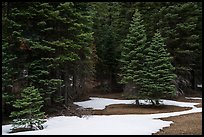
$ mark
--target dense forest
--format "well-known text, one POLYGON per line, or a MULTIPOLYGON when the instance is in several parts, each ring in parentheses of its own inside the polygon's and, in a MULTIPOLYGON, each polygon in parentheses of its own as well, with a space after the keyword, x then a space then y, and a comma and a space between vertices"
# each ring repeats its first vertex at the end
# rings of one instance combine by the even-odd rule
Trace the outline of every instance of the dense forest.
MULTIPOLYGON (((105 93, 112 92, 123 92, 128 97, 137 99, 151 99, 153 104, 158 103, 158 99, 163 98, 172 98, 196 90, 196 85, 202 83, 202 2, 50 2, 46 3, 42 2, 2 2, 2 113, 4 116, 17 117, 28 115, 31 119, 31 112, 38 119, 42 117, 47 108, 66 105, 67 106, 74 101, 79 100, 86 96, 90 90, 96 89, 105 93), (21 112, 17 110, 24 108, 21 112)), ((35 122, 40 125, 43 121, 39 121, 35 122)), ((27 123, 30 121, 22 121, 21 122, 27 123)))

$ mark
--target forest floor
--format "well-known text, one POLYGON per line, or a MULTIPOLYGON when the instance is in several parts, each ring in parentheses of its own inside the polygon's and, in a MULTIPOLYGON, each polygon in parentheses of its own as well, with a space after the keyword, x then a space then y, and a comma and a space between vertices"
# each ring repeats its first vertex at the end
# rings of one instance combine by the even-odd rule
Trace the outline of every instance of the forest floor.
MULTIPOLYGON (((83 109, 79 109, 79 106, 78 106, 74 104, 71 105, 58 108, 51 112, 55 112, 56 113, 51 113, 47 112, 46 114, 49 114, 48 117, 65 115, 70 116, 78 116, 80 117, 86 115, 113 115, 134 114, 150 114, 161 113, 176 112, 181 111, 188 110, 192 109, 189 107, 167 106, 150 106, 152 105, 143 106, 145 105, 137 106, 133 104, 117 104, 106 106, 106 108, 102 110, 83 109)), ((169 121, 173 121, 173 122, 170 127, 163 128, 163 129, 158 132, 153 134, 154 135, 202 135, 202 112, 200 113, 187 114, 183 115, 165 118, 161 118, 161 120, 169 121)), ((108 93, 94 92, 90 92, 87 97, 83 99, 84 101, 88 99, 88 97, 98 97, 114 99, 125 99, 122 95, 122 93, 108 93)), ((177 100, 175 101, 188 102, 192 102, 199 103, 201 104, 195 106, 202 108, 202 100, 191 99, 187 99, 183 96, 180 97, 174 100, 177 100)), ((202 97, 202 95, 200 94, 193 94, 189 95, 185 95, 188 97, 202 97)), ((8 123, 8 121, 3 121, 3 125, 8 123)))
MULTIPOLYGON (((202 135, 202 112, 200 113, 187 114, 183 115, 165 118, 162 118, 162 120, 169 121, 173 121, 174 123, 169 127, 164 128, 158 132, 153 134, 154 135, 202 135)), ((115 105, 111 105, 107 106, 104 110, 93 110, 93 114, 98 115, 112 115, 133 114, 146 114, 174 112, 186 110, 188 110, 192 108, 173 106, 161 106, 157 107, 151 106, 136 106, 133 104, 117 104, 115 105)), ((124 98, 121 93, 110 93, 104 94, 106 93, 90 93, 89 97, 99 97, 115 99, 124 99, 124 98)), ((195 107, 201 107, 202 109, 202 100, 188 99, 187 100, 184 96, 176 99, 175 100, 177 101, 201 103, 195 107)), ((202 97, 202 95, 198 94, 193 94, 189 95, 187 96, 189 97, 202 97)))

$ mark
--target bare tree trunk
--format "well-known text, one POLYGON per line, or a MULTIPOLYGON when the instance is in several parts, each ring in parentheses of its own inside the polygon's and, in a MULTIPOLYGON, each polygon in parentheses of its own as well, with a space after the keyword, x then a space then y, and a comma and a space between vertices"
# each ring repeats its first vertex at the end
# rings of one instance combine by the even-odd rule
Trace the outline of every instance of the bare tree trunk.
POLYGON ((153 106, 154 105, 159 105, 159 100, 157 99, 155 100, 150 100, 153 106))
POLYGON ((159 105, 160 104, 158 99, 157 101, 156 99, 156 105, 159 105))
POLYGON ((136 98, 136 105, 140 105, 138 98, 137 100, 136 98))
POLYGON ((68 93, 70 84, 69 79, 69 73, 67 68, 67 64, 65 67, 65 76, 64 80, 65 84, 64 97, 65 105, 68 105, 68 93))
POLYGON ((73 81, 72 85, 73 83, 72 87, 74 96, 74 98, 77 98, 78 94, 78 93, 77 89, 78 91, 77 86, 77 75, 75 70, 74 69, 73 78, 73 79, 72 83, 73 81))
POLYGON ((155 105, 154 101, 152 100, 150 100, 153 106, 154 105, 155 105))
POLYGON ((80 95, 83 95, 85 91, 85 77, 82 75, 80 79, 80 88, 79 86, 80 90, 80 95))
POLYGON ((84 69, 85 69, 84 64, 81 59, 79 62, 80 69, 79 70, 80 72, 78 74, 78 80, 77 78, 78 82, 76 83, 78 83, 77 87, 78 93, 77 94, 77 98, 79 98, 84 94, 82 93, 86 90, 84 90, 85 86, 85 74, 84 69))
POLYGON ((195 72, 192 68, 191 73, 191 83, 192 87, 191 85, 192 89, 196 89, 195 74, 195 72))
MULTIPOLYGON (((60 83, 57 91, 57 96, 62 96, 62 90, 61 92, 62 88, 61 86, 62 86, 60 83)), ((56 77, 57 79, 61 79, 61 75, 59 69, 57 69, 56 72, 56 77)))

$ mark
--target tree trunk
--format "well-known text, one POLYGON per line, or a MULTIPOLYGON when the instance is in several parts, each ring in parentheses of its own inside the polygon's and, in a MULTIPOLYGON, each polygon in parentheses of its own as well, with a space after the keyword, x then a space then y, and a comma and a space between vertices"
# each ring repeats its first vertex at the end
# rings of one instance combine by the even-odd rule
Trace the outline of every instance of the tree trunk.
POLYGON ((74 69, 74 72, 72 82, 72 86, 74 98, 77 98, 78 96, 78 89, 77 86, 78 88, 77 79, 77 75, 74 69))
POLYGON ((80 88, 79 86, 80 90, 80 96, 84 94, 85 90, 85 77, 83 76, 81 76, 80 81, 80 88))
POLYGON ((66 64, 65 69, 65 76, 64 80, 65 84, 64 97, 65 105, 68 105, 68 95, 70 83, 69 80, 69 72, 66 64))
MULTIPOLYGON (((60 84, 57 91, 57 96, 60 96, 58 97, 62 96, 62 87, 61 86, 63 85, 60 84)), ((61 75, 59 69, 57 69, 56 72, 56 77, 57 79, 61 79, 61 75)))
POLYGON ((137 100, 136 98, 136 105, 140 105, 138 98, 137 100))
POLYGON ((191 81, 192 87, 190 87, 194 90, 196 88, 195 77, 195 73, 193 69, 191 71, 191 78, 192 76, 191 81))
POLYGON ((159 105, 159 100, 156 100, 156 105, 159 105))
POLYGON ((150 100, 153 106, 155 105, 155 102, 152 100, 150 100))

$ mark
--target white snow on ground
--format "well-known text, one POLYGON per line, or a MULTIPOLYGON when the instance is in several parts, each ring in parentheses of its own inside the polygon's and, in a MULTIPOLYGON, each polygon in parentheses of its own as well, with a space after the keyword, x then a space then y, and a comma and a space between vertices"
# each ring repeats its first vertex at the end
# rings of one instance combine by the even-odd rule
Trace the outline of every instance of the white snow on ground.
MULTIPOLYGON (((95 115, 88 117, 84 118, 80 118, 75 116, 61 116, 50 118, 48 120, 44 125, 45 128, 42 130, 13 133, 7 133, 11 130, 11 125, 6 125, 2 126, 2 135, 9 135, 150 135, 157 132, 162 128, 170 126, 171 123, 174 123, 171 121, 164 121, 157 118, 163 118, 173 116, 177 116, 185 114, 195 113, 198 112, 202 112, 202 108, 198 108, 194 106, 200 103, 179 102, 168 100, 163 100, 162 104, 170 105, 174 105, 184 107, 192 107, 192 109, 184 111, 167 113, 149 114, 144 114, 114 115, 95 115)), ((96 109, 100 109, 105 107, 106 105, 115 104, 130 104, 135 102, 132 100, 121 100, 101 98, 91 98, 91 100, 82 102, 75 102, 75 104, 79 104, 84 107, 88 108, 89 107, 96 109)), ((145 103, 147 102, 141 100, 140 102, 145 103)))
POLYGON ((184 97, 187 99, 201 99, 203 98, 195 97, 184 97))
MULTIPOLYGON (((46 125, 49 125, 44 130, 32 131, 14 133, 11 135, 77 135, 123 135, 121 134, 126 135, 136 134, 141 135, 145 134, 150 135, 154 132, 158 132, 161 127, 165 127, 169 126, 172 122, 159 120, 160 119, 154 119, 140 115, 137 116, 133 115, 113 115, 107 116, 101 115, 103 116, 92 116, 87 119, 88 118, 81 118, 74 116, 70 117, 60 116, 49 119, 46 125)), ((3 125, 2 134, 3 134, 10 128, 8 125, 6 129, 3 125)))
POLYGON ((199 84, 196 86, 202 88, 202 84, 199 84))
MULTIPOLYGON (((105 109, 106 106, 113 104, 131 104, 135 103, 135 100, 124 100, 112 99, 102 98, 94 97, 90 97, 91 100, 79 102, 74 102, 74 104, 78 105, 84 108, 92 108, 96 110, 100 110, 105 109)), ((181 102, 169 100, 161 99, 161 104, 168 105, 172 105, 182 107, 195 107, 193 106, 199 104, 200 103, 195 103, 181 102)), ((151 104, 151 103, 144 100, 143 100, 138 101, 142 104, 151 104)))
POLYGON ((135 102, 135 100, 122 100, 114 99, 102 98, 94 97, 90 97, 91 100, 79 102, 74 102, 74 104, 81 106, 84 108, 87 108, 100 109, 100 110, 105 109, 106 106, 113 104, 131 104, 135 102))

